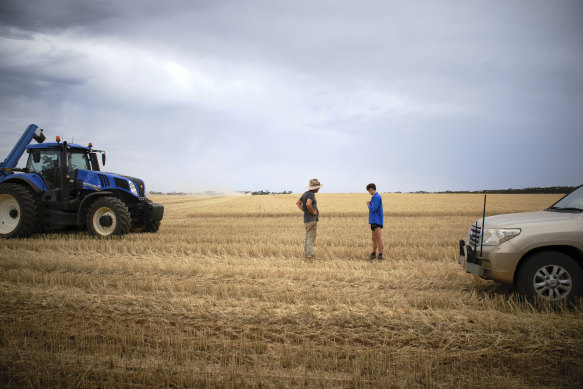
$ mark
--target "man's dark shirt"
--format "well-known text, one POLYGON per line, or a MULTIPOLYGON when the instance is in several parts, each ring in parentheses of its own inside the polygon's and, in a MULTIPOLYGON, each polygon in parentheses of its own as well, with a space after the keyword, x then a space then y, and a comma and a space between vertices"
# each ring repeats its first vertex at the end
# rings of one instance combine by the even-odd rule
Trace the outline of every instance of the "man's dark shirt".
POLYGON ((302 202, 304 213, 304 223, 312 222, 319 220, 319 212, 317 207, 317 203, 316 198, 314 193, 308 190, 301 196, 300 201, 302 202), (313 210, 317 211, 317 215, 313 215, 308 209, 306 204, 308 199, 311 199, 312 203, 311 205, 313 210))

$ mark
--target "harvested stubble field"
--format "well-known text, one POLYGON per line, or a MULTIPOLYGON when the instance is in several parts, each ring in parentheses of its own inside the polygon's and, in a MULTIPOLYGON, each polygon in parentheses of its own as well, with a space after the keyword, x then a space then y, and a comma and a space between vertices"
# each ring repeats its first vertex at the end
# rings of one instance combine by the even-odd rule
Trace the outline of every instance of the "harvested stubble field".
MULTIPOLYGON (((553 388, 580 387, 583 383, 583 302, 561 307, 527 303, 507 287, 463 273, 456 261, 458 240, 466 237, 469 225, 481 215, 483 197, 479 195, 427 194, 384 194, 386 260, 369 264, 370 241, 365 194, 321 194, 317 196, 321 214, 314 262, 305 262, 302 255, 303 231, 302 216, 295 206, 296 195, 208 198, 161 196, 152 198, 166 206, 165 218, 158 234, 134 234, 106 240, 95 239, 84 232, 65 232, 34 236, 29 239, 0 241, 0 382, 7 387, 318 387, 553 388)), ((544 209, 560 197, 553 195, 489 195, 488 214, 544 209)))

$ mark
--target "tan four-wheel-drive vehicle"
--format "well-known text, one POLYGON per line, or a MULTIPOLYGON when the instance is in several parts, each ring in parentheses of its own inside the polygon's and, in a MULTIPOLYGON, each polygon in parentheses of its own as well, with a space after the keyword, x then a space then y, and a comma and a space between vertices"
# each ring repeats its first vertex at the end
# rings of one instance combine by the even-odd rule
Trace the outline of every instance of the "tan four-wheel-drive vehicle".
POLYGON ((549 208, 542 211, 499 215, 482 218, 474 223, 470 229, 467 243, 460 239, 460 251, 459 262, 468 272, 484 278, 516 286, 519 291, 531 299, 537 296, 550 301, 570 300, 583 294, 583 185, 570 193, 549 208))

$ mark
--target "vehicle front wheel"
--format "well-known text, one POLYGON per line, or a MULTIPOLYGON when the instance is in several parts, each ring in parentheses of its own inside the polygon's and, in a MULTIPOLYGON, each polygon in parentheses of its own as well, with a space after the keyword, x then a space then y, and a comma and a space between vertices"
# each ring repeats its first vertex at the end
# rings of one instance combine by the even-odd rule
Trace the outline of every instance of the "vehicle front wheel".
POLYGON ((128 233, 130 229, 130 214, 127 207, 122 201, 115 197, 107 196, 98 199, 92 203, 88 210, 86 220, 87 228, 91 234, 102 237, 107 237, 113 235, 122 235, 128 233))
POLYGON ((579 265, 570 257, 563 253, 555 251, 544 251, 532 255, 521 267, 517 276, 517 286, 520 292, 524 294, 529 298, 539 297, 548 301, 554 301, 569 300, 581 295, 583 282, 583 271, 579 265))

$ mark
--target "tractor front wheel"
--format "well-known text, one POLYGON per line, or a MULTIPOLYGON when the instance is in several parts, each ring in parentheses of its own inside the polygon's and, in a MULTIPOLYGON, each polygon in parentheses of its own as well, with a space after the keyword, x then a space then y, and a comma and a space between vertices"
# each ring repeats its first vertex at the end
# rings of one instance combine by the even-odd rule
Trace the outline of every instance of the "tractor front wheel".
POLYGON ((122 201, 115 197, 107 196, 98 199, 90 205, 86 219, 87 228, 91 234, 101 237, 106 237, 114 235, 122 235, 128 233, 130 229, 130 214, 127 207, 122 201))
POLYGON ((0 185, 0 238, 19 238, 26 237, 33 233, 37 225, 39 214, 38 204, 35 200, 32 190, 22 185, 10 183, 5 183, 0 185))

